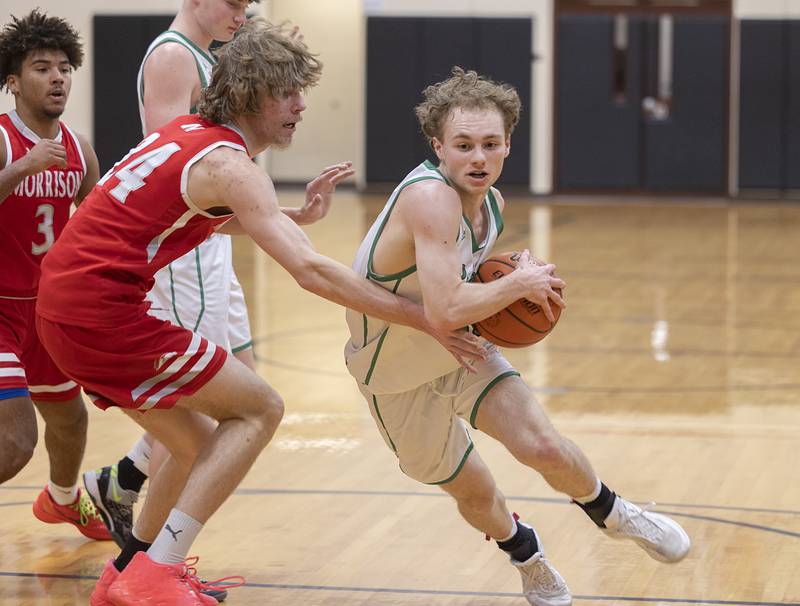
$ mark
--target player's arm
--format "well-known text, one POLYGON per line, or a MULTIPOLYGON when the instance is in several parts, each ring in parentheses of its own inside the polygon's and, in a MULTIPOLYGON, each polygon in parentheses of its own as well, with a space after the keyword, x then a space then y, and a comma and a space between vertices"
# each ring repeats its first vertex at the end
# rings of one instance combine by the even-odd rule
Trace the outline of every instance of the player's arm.
POLYGON ((201 208, 225 205, 232 209, 244 230, 265 251, 290 273, 302 288, 341 305, 392 323, 402 324, 423 330, 427 327, 421 307, 368 281, 349 268, 317 252, 302 230, 280 210, 273 185, 269 177, 243 154, 229 148, 220 148, 208 154, 190 170, 188 189, 190 198, 201 208))
POLYGON ((78 141, 81 147, 86 164, 86 172, 74 202, 75 206, 79 205, 92 189, 99 179, 99 163, 95 151, 88 141, 83 135, 77 134, 78 141))
POLYGON ((563 305, 561 298, 553 291, 554 287, 564 288, 563 281, 551 275, 554 269, 553 265, 539 266, 530 261, 528 255, 523 255, 518 268, 502 279, 486 284, 462 282, 462 268, 456 241, 462 214, 461 203, 456 191, 440 181, 425 180, 406 188, 398 201, 396 210, 413 237, 417 270, 422 290, 425 314, 430 324, 440 330, 453 330, 479 321, 495 313, 521 297, 525 297, 541 305, 546 313, 552 314, 547 301, 551 299, 555 304, 563 305))
MULTIPOLYGON (((325 217, 329 211, 336 186, 342 181, 352 176, 354 172, 351 162, 344 162, 339 164, 324 168, 320 175, 307 184, 305 200, 303 207, 280 207, 280 211, 299 225, 307 225, 315 222, 325 217)), ((246 233, 237 218, 234 218, 216 228, 216 232, 231 235, 241 235, 246 233)))
POLYGON ((149 134, 181 115, 189 114, 192 104, 192 95, 199 81, 194 58, 188 49, 177 43, 164 43, 155 49, 145 62, 143 78, 144 86, 144 114, 145 132, 149 134))
MULTIPOLYGON (((66 167, 66 150, 64 146, 52 140, 46 139, 40 139, 28 153, 15 160, 11 164, 0 171, 0 205, 26 177, 36 174, 52 166, 66 167)), ((0 146, 0 167, 6 163, 6 151, 5 146, 0 146)))

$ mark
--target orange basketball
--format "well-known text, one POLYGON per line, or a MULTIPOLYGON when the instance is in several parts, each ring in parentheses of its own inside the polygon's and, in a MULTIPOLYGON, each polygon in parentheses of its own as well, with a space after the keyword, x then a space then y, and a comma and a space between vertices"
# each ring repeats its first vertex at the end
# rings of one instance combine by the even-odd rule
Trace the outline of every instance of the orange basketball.
MULTIPOLYGON (((496 345, 513 348, 525 347, 537 343, 549 334, 560 317, 561 308, 551 302, 551 306, 556 322, 550 322, 538 304, 522 298, 495 314, 475 324, 475 328, 480 335, 496 345)), ((475 281, 486 283, 501 278, 515 269, 521 252, 507 252, 492 256, 479 266, 478 271, 474 278, 475 281)), ((561 289, 553 289, 560 295, 561 289)))

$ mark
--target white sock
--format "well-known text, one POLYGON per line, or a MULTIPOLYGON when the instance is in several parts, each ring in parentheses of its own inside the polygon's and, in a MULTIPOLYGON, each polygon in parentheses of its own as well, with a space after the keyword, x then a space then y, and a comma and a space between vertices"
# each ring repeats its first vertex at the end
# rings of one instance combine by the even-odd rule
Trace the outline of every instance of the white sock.
POLYGON ((594 491, 588 495, 581 497, 574 497, 573 500, 581 504, 586 504, 591 502, 598 498, 601 492, 602 484, 598 476, 596 479, 596 485, 594 491))
POLYGON ((76 502, 78 498, 78 488, 77 484, 70 487, 65 487, 59 486, 50 481, 48 484, 48 490, 54 502, 63 506, 70 505, 76 502))
POLYGON ((133 463, 136 468, 145 475, 149 477, 149 467, 152 448, 142 436, 126 455, 133 463))
POLYGON ((506 537, 497 540, 497 542, 505 542, 510 540, 517 534, 518 530, 517 521, 511 516, 512 529, 510 534, 506 537))
POLYGON ((148 557, 155 562, 166 564, 177 564, 184 561, 192 544, 203 527, 201 523, 184 513, 176 509, 172 509, 164 526, 147 552, 148 557))

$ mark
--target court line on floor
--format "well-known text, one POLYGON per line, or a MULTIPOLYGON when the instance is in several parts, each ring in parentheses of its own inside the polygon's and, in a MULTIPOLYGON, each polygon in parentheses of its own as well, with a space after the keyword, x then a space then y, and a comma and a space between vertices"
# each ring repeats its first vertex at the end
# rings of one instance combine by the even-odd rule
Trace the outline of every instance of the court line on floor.
MULTIPOLYGON (((354 489, 292 489, 270 488, 238 488, 233 494, 240 495, 263 495, 272 494, 295 495, 364 496, 397 496, 401 497, 412 496, 440 498, 450 497, 443 492, 358 490, 354 489)), ((657 508, 668 507, 715 510, 749 513, 767 513, 789 515, 800 515, 800 510, 703 504, 690 504, 671 502, 657 502, 657 508)), ((565 498, 506 495, 507 500, 553 504, 571 505, 571 501, 565 498)), ((0 491, 41 491, 41 485, 0 485, 0 491)), ((0 506, 18 505, 27 503, 14 503, 0 504, 0 506)))
MULTIPOLYGON (((443 498, 449 496, 443 493, 371 491, 361 490, 265 489, 255 489, 241 488, 235 491, 235 495, 265 495, 272 494, 295 495, 358 496, 406 496, 443 498)), ((697 514, 675 511, 666 511, 660 508, 656 511, 672 515, 736 526, 800 539, 800 532, 747 522, 697 514)), ((761 510, 746 508, 672 504, 662 503, 661 507, 688 507, 714 509, 718 508, 727 510, 752 513, 758 512, 798 514, 800 512, 784 510, 761 510)), ((565 505, 571 504, 570 500, 555 498, 506 496, 506 501, 518 501, 565 505)), ((0 489, 29 489, 34 488, 39 491, 39 487, 0 487, 0 489)), ((30 505, 26 502, 0 504, 4 507, 15 505, 30 505)))
MULTIPOLYGON (((449 496, 444 493, 400 492, 358 491, 309 490, 283 489, 238 489, 234 494, 239 496, 246 495, 263 495, 272 494, 295 495, 360 496, 411 496, 443 498, 449 496)), ((747 522, 716 517, 675 511, 667 511, 660 508, 654 511, 677 516, 735 526, 796 538, 800 538, 799 532, 747 522)), ((552 504, 570 504, 569 500, 552 498, 520 497, 506 496, 506 501, 515 501, 536 502, 552 504)), ((749 512, 770 510, 760 510, 728 508, 727 510, 749 512)), ((30 505, 26 502, 1 504, 0 506, 23 505, 30 505)), ((780 510, 774 510, 770 513, 785 513, 796 514, 800 512, 795 512, 780 510)), ((662 506, 673 507, 685 507, 679 504, 662 504, 662 506)))
MULTIPOLYGON (((257 583, 247 582, 243 587, 253 589, 276 589, 310 591, 328 591, 335 592, 415 595, 483 597, 519 599, 523 597, 521 593, 418 589, 412 589, 377 587, 335 586, 295 584, 257 583)), ((719 606, 800 606, 799 602, 777 602, 703 599, 689 598, 626 596, 579 595, 573 595, 573 600, 586 601, 616 601, 649 603, 660 602, 679 604, 709 604, 719 606)), ((53 574, 43 574, 19 572, 0 571, 0 577, 33 578, 44 578, 82 581, 80 580, 96 581, 99 577, 87 575, 53 574)))

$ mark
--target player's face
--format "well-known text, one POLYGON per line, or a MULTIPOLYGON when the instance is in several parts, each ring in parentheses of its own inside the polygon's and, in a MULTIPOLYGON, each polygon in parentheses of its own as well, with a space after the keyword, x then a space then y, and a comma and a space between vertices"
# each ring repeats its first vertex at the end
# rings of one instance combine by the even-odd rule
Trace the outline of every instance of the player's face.
POLYGON ((455 108, 445 120, 441 141, 434 137, 433 146, 447 177, 457 189, 470 194, 484 194, 497 180, 501 174, 504 162, 510 151, 510 139, 505 133, 502 114, 497 109, 469 109, 455 108))
POLYGON ((302 119, 301 113, 306 109, 306 105, 302 93, 298 91, 292 91, 281 95, 277 98, 267 97, 262 104, 262 117, 261 126, 265 138, 272 147, 283 148, 288 147, 296 130, 297 125, 302 119))
POLYGON ((23 61, 19 75, 11 75, 8 80, 8 86, 15 98, 18 109, 23 108, 33 113, 51 119, 56 119, 61 116, 64 111, 71 87, 72 68, 66 54, 59 50, 35 50, 28 54, 23 61))
POLYGON ((249 4, 249 0, 197 0, 197 19, 206 32, 215 40, 226 42, 231 40, 236 32, 246 21, 245 13, 249 4))

